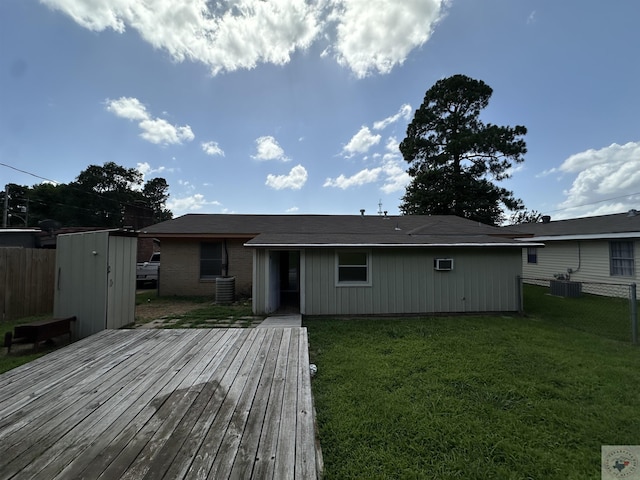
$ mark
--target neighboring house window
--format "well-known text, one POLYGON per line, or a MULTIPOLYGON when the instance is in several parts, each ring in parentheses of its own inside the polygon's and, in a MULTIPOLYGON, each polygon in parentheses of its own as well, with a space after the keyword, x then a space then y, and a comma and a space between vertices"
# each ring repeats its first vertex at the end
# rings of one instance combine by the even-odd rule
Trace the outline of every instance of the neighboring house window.
POLYGON ((610 276, 634 276, 634 250, 632 241, 612 241, 610 244, 610 276))
POLYGON ((368 252, 358 251, 345 251, 337 253, 337 272, 338 284, 356 284, 360 285, 365 284, 369 284, 370 280, 369 263, 369 256, 368 252))
POLYGON ((532 264, 537 264, 537 253, 538 255, 537 247, 528 247, 527 250, 527 263, 532 264))
POLYGON ((201 242, 200 257, 200 279, 213 279, 222 275, 222 244, 218 242, 201 242))

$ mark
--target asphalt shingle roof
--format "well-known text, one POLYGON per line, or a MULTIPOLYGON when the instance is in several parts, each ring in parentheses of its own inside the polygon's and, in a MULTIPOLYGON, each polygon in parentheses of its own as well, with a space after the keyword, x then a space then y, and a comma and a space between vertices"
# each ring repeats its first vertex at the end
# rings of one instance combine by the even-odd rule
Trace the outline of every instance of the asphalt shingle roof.
POLYGON ((522 232, 536 237, 559 236, 596 235, 600 235, 622 233, 640 232, 640 212, 631 211, 626 213, 615 214, 553 221, 546 223, 541 222, 518 225, 516 228, 522 232))
POLYGON ((424 245, 432 244, 445 245, 464 244, 521 245, 511 239, 518 233, 509 229, 499 228, 450 215, 434 216, 417 216, 305 215, 241 215, 219 214, 188 214, 183 216, 142 229, 141 236, 150 237, 207 237, 224 236, 247 239, 247 245, 253 246, 266 245, 424 245))

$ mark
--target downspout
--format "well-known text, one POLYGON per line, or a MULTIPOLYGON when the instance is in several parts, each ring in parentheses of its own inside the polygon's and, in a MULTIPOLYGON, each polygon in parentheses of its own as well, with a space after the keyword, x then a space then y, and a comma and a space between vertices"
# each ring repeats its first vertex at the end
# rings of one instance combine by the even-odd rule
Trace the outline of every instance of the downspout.
POLYGON ((578 272, 580 270, 581 266, 581 242, 579 241, 577 242, 578 248, 578 264, 577 268, 573 269, 571 268, 567 268, 567 271, 568 277, 574 273, 578 272))
POLYGON ((224 253, 224 257, 222 265, 222 272, 221 272, 223 277, 228 277, 229 260, 227 244, 227 239, 224 239, 223 242, 224 253))

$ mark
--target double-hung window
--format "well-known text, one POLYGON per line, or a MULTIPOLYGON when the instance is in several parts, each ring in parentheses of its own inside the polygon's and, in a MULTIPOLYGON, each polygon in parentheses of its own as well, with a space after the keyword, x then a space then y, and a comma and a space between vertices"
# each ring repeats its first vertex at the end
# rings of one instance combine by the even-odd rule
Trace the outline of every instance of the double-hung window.
POLYGON ((527 250, 527 263, 532 264, 537 264, 537 259, 538 251, 537 247, 528 247, 527 250))
POLYGON ((610 276, 634 276, 635 271, 634 264, 634 248, 633 241, 610 241, 610 276))
POLYGON ((340 251, 336 255, 337 281, 338 285, 370 285, 370 256, 368 252, 364 251, 340 251))
POLYGON ((222 243, 218 242, 204 242, 200 244, 200 279, 204 280, 213 279, 222 276, 222 243))

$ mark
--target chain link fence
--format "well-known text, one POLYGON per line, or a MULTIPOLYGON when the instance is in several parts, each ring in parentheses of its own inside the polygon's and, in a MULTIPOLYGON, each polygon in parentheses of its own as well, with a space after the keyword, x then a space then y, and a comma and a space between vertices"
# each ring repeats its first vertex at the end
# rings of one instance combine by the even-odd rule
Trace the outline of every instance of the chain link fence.
POLYGON ((564 279, 534 278, 520 278, 522 297, 522 310, 525 315, 549 322, 614 340, 638 344, 638 306, 636 294, 636 284, 617 284, 590 282, 577 282, 564 279))

